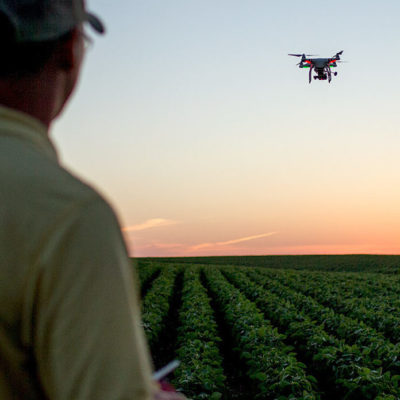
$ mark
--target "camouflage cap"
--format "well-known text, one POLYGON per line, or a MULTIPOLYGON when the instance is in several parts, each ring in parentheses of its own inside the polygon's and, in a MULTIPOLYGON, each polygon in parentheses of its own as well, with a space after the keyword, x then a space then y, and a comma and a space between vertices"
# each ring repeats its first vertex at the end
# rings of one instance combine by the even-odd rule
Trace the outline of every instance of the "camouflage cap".
POLYGON ((58 38, 72 29, 79 24, 85 22, 89 22, 93 29, 99 33, 104 33, 105 29, 103 24, 99 18, 86 10, 85 5, 83 0, 0 0, 0 14, 3 14, 9 20, 15 31, 15 37, 17 42, 32 42, 52 40, 58 38))

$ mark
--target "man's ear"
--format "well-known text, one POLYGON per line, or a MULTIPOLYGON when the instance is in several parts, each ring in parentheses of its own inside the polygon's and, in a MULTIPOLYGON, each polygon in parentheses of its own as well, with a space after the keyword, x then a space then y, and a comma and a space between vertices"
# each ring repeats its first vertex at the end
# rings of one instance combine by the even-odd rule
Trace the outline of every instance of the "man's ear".
POLYGON ((79 30, 75 27, 59 44, 57 54, 57 59, 60 67, 65 71, 69 71, 76 67, 78 63, 80 63, 82 55, 82 44, 80 43, 82 39, 79 30))

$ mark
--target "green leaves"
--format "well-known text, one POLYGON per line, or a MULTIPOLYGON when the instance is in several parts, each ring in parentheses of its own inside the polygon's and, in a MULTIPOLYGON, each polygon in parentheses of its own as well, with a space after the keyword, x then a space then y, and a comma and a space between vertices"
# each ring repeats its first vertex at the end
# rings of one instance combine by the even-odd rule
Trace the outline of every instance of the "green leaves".
POLYGON ((210 302, 205 289, 200 282, 198 270, 190 267, 185 269, 183 285, 182 304, 179 315, 181 325, 178 330, 178 343, 177 358, 181 360, 181 365, 175 372, 174 384, 193 400, 208 399, 219 400, 222 396, 223 386, 225 378, 222 367, 222 359, 217 346, 221 339, 217 336, 217 328, 210 302))
POLYGON ((170 299, 172 298, 174 282, 177 272, 175 267, 164 268, 164 267, 159 277, 157 278, 148 292, 142 303, 142 321, 146 336, 150 346, 152 348, 157 341, 162 330, 165 325, 165 319, 169 310, 170 299))
POLYGON ((391 381, 390 372, 383 373, 382 368, 375 368, 381 361, 370 357, 370 349, 354 344, 350 346, 342 340, 338 340, 335 336, 328 334, 324 329, 325 324, 329 321, 333 314, 320 309, 320 315, 323 320, 316 313, 311 316, 324 323, 320 324, 301 310, 303 302, 302 296, 297 296, 289 291, 283 286, 271 279, 271 273, 267 278, 263 279, 262 275, 249 270, 223 270, 227 277, 264 311, 265 316, 269 318, 285 332, 289 340, 294 343, 312 362, 312 366, 322 377, 337 392, 338 396, 346 396, 346 399, 375 398, 370 396, 384 393, 393 394, 397 392, 396 383, 391 381), (265 283, 268 289, 262 288, 258 283, 265 283), (249 279, 244 272, 248 273, 257 283, 249 279))
MULTIPOLYGON (((254 395, 254 399, 273 399, 277 398, 288 399, 302 399, 306 398, 312 400, 319 399, 318 394, 314 392, 313 383, 309 381, 305 369, 305 365, 297 361, 291 347, 284 344, 285 335, 280 334, 269 322, 265 320, 263 315, 254 303, 246 298, 241 292, 230 284, 216 268, 207 268, 205 272, 207 281, 210 288, 224 312, 224 317, 231 329, 237 344, 236 348, 240 352, 240 356, 246 364, 248 376, 257 390, 254 395)), ((244 278, 240 276, 238 280, 244 278)))
MULTIPOLYGON (((320 398, 320 390, 343 400, 400 400, 400 331, 400 278, 369 275, 288 271, 232 267, 209 267, 204 270, 208 288, 228 328, 231 350, 238 353, 240 376, 246 375, 250 382, 249 395, 252 399, 285 400, 315 400, 320 398)), ((174 374, 174 385, 194 400, 209 399, 213 400, 226 399, 223 365, 219 347, 221 341, 207 291, 203 286, 199 273, 204 267, 185 266, 185 270, 177 340, 177 357, 183 362, 174 374)), ((176 273, 175 267, 155 265, 139 272, 141 280, 152 282, 143 303, 143 325, 150 343, 154 343, 162 331, 172 295, 176 273), (158 268, 162 270, 157 279, 150 278, 158 268)))

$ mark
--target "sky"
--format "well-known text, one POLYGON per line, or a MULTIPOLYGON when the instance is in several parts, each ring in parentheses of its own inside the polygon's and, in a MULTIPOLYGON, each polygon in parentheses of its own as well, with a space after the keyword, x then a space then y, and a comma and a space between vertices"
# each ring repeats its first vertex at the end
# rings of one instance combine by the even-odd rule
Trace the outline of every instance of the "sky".
POLYGON ((53 126, 51 135, 58 149, 63 165, 94 187, 112 204, 117 213, 131 256, 253 255, 296 254, 344 254, 353 253, 400 254, 400 98, 400 79, 397 69, 400 62, 400 1, 325 1, 207 0, 90 0, 87 6, 104 20, 108 32, 103 38, 89 32, 95 41, 88 51, 76 92, 62 115, 53 126), (307 53, 329 58, 341 49, 346 62, 339 65, 331 83, 319 81, 308 82, 308 70, 296 67, 298 60, 287 53, 307 53))

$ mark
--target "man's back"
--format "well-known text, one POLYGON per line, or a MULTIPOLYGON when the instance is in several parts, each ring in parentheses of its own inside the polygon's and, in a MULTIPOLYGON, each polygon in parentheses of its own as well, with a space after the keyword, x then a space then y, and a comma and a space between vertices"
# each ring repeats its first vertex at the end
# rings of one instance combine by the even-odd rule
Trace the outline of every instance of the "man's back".
POLYGON ((110 206, 93 190, 60 167, 55 151, 48 137, 48 129, 64 108, 76 86, 86 52, 86 25, 101 35, 105 30, 104 25, 96 15, 87 10, 84 0, 0 0, 0 46, 2 53, 0 70, 0 399, 115 400, 180 400, 181 395, 160 390, 152 381, 150 358, 141 325, 137 291, 134 285, 131 266, 118 222, 110 206))
POLYGON ((47 397, 64 399, 105 398, 110 399, 124 398, 128 394, 136 393, 139 398, 148 398, 151 385, 149 359, 139 323, 139 313, 132 289, 129 263, 117 220, 106 202, 92 189, 61 168, 45 127, 36 120, 24 114, 0 107, 0 363, 0 399, 31 399, 47 397))

